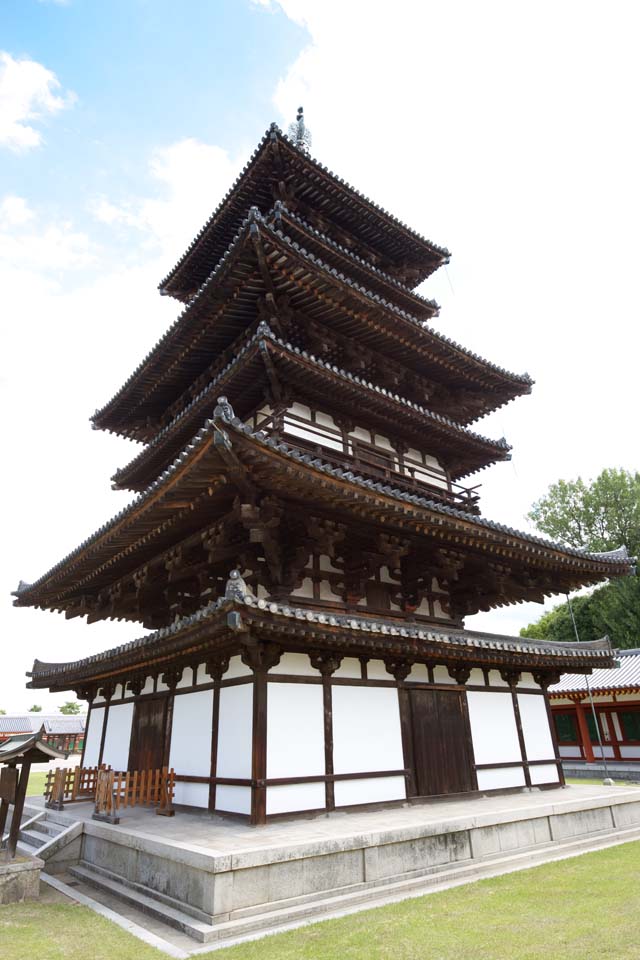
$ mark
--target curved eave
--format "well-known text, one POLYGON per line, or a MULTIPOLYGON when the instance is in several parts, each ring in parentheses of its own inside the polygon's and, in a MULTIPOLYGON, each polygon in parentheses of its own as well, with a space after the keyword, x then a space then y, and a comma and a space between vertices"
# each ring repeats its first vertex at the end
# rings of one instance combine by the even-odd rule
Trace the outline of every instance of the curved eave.
POLYGON ((227 395, 243 417, 249 414, 259 400, 260 387, 268 382, 261 353, 265 351, 285 368, 282 372, 282 382, 293 383, 313 394, 316 381, 315 397, 327 396, 322 390, 337 388, 340 394, 335 393, 329 407, 340 406, 335 397, 344 394, 343 404, 358 397, 372 412, 380 429, 393 425, 398 436, 417 445, 436 444, 428 449, 443 460, 447 451, 464 465, 450 472, 453 480, 457 480, 501 460, 509 459, 511 447, 504 440, 494 441, 476 433, 450 419, 333 365, 277 337, 263 322, 258 331, 239 349, 235 359, 201 390, 181 413, 165 428, 128 464, 114 474, 112 480, 116 488, 140 490, 164 469, 191 438, 213 407, 220 392, 227 395), (298 379, 295 374, 309 376, 307 381, 298 379), (247 381, 249 363, 253 378, 247 381))
POLYGON ((588 671, 609 666, 612 661, 611 647, 607 639, 583 644, 562 644, 470 631, 448 631, 432 628, 427 624, 410 624, 395 620, 347 614, 330 614, 302 607, 259 600, 248 592, 230 598, 222 597, 190 616, 131 642, 81 660, 56 664, 36 660, 30 673, 30 688, 68 689, 77 684, 96 682, 117 676, 122 679, 144 671, 155 670, 188 652, 191 660, 197 659, 217 641, 220 648, 237 642, 238 631, 243 630, 310 647, 314 645, 340 650, 347 644, 362 648, 363 652, 374 657, 405 656, 417 662, 436 659, 451 663, 462 660, 489 665, 507 664, 520 669, 546 668, 556 671, 566 667, 588 671))
MULTIPOLYGON (((250 469, 260 468, 261 476, 254 478, 266 490, 295 501, 295 493, 287 488, 298 484, 301 500, 308 504, 310 497, 338 512, 356 511, 366 519, 457 543, 466 542, 475 551, 526 563, 533 568, 564 572, 577 587, 632 572, 633 562, 623 551, 611 558, 568 548, 416 495, 405 493, 389 484, 375 482, 323 462, 321 458, 277 442, 259 431, 254 433, 237 418, 227 419, 223 411, 220 419, 209 420, 177 460, 134 501, 32 585, 21 582, 14 605, 64 609, 67 598, 81 595, 83 587, 98 575, 110 574, 119 562, 133 569, 136 550, 152 551, 157 528, 170 530, 179 515, 191 515, 195 498, 212 495, 219 485, 234 485, 225 465, 229 450, 250 469)), ((556 592, 550 587, 545 594, 556 592)))
POLYGON ((364 233, 382 254, 405 259, 417 268, 416 285, 449 260, 449 251, 425 239, 298 148, 273 123, 263 137, 249 161, 219 205, 176 265, 158 286, 161 292, 183 300, 191 295, 202 283, 230 240, 249 207, 255 204, 265 210, 273 204, 271 185, 273 178, 274 150, 283 151, 294 164, 306 173, 310 184, 319 184, 321 192, 328 196, 338 195, 343 221, 351 221, 355 230, 364 233))
POLYGON ((468 350, 415 317, 358 284, 306 251, 302 246, 265 221, 257 211, 252 211, 225 255, 201 289, 111 400, 91 417, 95 428, 105 429, 141 440, 149 440, 146 419, 139 410, 153 406, 152 396, 165 398, 156 400, 156 417, 189 386, 202 369, 190 369, 196 351, 209 341, 208 355, 228 348, 233 340, 255 321, 258 297, 269 292, 255 273, 255 250, 253 242, 260 238, 265 242, 276 288, 290 296, 294 308, 324 321, 330 312, 343 324, 346 316, 362 328, 360 335, 379 339, 422 376, 435 377, 438 382, 451 381, 480 392, 479 405, 467 422, 498 408, 510 400, 531 390, 532 380, 527 374, 516 375, 468 350), (312 295, 292 278, 294 273, 304 274, 314 286, 312 295), (225 332, 231 321, 221 324, 232 309, 237 315, 233 334, 225 332))

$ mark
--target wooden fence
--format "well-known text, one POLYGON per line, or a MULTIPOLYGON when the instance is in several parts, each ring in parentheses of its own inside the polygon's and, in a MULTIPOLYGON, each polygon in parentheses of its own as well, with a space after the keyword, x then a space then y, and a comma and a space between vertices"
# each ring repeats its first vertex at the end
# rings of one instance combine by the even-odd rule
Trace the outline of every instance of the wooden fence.
POLYGON ((117 772, 106 766, 87 768, 62 768, 48 772, 45 788, 46 807, 63 810, 63 803, 91 800, 95 801, 94 818, 118 823, 120 809, 137 806, 155 806, 157 815, 174 816, 173 801, 175 789, 175 771, 166 767, 154 770, 117 772))

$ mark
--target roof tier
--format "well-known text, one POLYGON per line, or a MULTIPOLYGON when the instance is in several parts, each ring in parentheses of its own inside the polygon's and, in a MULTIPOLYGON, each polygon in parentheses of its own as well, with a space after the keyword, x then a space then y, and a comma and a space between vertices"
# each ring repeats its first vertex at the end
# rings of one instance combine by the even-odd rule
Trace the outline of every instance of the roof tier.
POLYGON ((110 601, 100 615, 143 619, 119 604, 125 579, 135 580, 144 566, 153 561, 164 561, 177 545, 192 538, 199 543, 215 518, 225 516, 238 496, 284 498, 289 509, 316 512, 393 535, 409 537, 421 548, 454 552, 461 566, 452 589, 459 593, 458 611, 463 615, 522 600, 535 599, 629 573, 633 566, 624 549, 611 554, 590 554, 535 537, 355 473, 247 428, 224 403, 173 464, 126 508, 33 584, 21 583, 15 594, 17 606, 37 606, 74 614, 91 612, 102 591, 109 590, 110 601))
POLYGON ((489 362, 433 330, 427 324, 317 258, 272 223, 253 211, 218 266, 182 313, 113 398, 92 416, 93 426, 144 441, 152 440, 169 408, 188 404, 194 383, 214 366, 231 358, 245 336, 264 318, 291 339, 315 340, 346 353, 351 345, 352 363, 392 364, 419 381, 432 409, 465 424, 530 391, 532 382, 528 375, 515 375, 489 362))
POLYGON ((583 673, 577 672, 572 672, 564 674, 558 683, 549 688, 549 695, 553 698, 565 698, 577 695, 578 699, 587 695, 589 690, 595 695, 600 696, 620 693, 631 694, 640 694, 640 649, 626 649, 615 651, 619 662, 611 668, 597 669, 589 679, 589 687, 587 687, 587 680, 583 673))
POLYGON ((288 649, 304 651, 324 649, 378 658, 406 658, 412 662, 458 664, 462 661, 487 667, 508 667, 513 669, 557 672, 567 668, 585 671, 610 666, 613 660, 608 638, 590 643, 555 643, 463 630, 438 630, 422 625, 356 615, 327 614, 313 609, 257 599, 239 579, 228 581, 226 593, 193 615, 131 642, 81 660, 63 663, 52 663, 36 660, 30 673, 29 688, 72 689, 76 686, 139 677, 180 660, 193 665, 237 650, 247 632, 254 638, 284 643, 288 649))
POLYGON ((368 199, 297 146, 272 123, 237 180, 178 263, 159 286, 161 291, 185 302, 197 291, 226 250, 251 206, 255 206, 264 213, 278 200, 285 200, 292 210, 315 221, 323 229, 356 249, 376 266, 416 285, 449 259, 448 251, 425 239, 368 199))
POLYGON ((294 388, 296 400, 319 403, 324 411, 352 418, 354 409, 367 410, 367 422, 416 447, 424 446, 449 470, 452 480, 458 480, 493 463, 510 458, 510 447, 504 440, 492 441, 447 418, 321 359, 277 337, 264 321, 255 333, 238 349, 233 360, 223 366, 196 394, 189 404, 128 464, 112 477, 115 487, 141 491, 172 462, 203 424, 220 394, 226 394, 240 418, 245 419, 263 402, 266 389, 282 396, 286 389, 294 388))

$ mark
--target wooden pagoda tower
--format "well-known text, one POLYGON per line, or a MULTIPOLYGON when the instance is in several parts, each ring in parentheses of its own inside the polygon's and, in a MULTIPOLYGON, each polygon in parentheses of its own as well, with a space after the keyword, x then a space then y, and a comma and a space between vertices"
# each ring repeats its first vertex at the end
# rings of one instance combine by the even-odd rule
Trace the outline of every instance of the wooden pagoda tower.
POLYGON ((275 815, 495 789, 556 785, 563 781, 545 690, 563 671, 586 672, 612 664, 610 643, 554 644, 466 631, 464 616, 506 604, 534 600, 630 572, 626 550, 603 556, 570 549, 481 518, 473 474, 510 454, 505 440, 489 440, 469 427, 475 420, 531 389, 529 376, 509 373, 436 332, 431 324, 439 308, 414 288, 449 259, 449 252, 417 234, 308 156, 301 117, 291 137, 271 125, 240 177, 159 289, 184 304, 183 312, 110 401, 93 415, 93 426, 142 442, 142 452, 113 475, 114 486, 138 492, 134 501, 34 584, 19 584, 15 602, 88 618, 132 620, 154 631, 115 649, 73 663, 34 662, 29 687, 74 691, 91 703, 83 764, 108 763, 116 769, 176 768, 176 802, 263 821, 275 815))

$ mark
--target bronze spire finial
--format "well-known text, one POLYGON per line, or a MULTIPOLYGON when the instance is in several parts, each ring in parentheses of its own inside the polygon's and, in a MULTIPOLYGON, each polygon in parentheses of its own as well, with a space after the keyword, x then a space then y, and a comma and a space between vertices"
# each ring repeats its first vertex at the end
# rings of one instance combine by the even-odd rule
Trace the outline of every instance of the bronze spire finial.
POLYGON ((308 153, 312 142, 311 134, 304 121, 303 108, 301 105, 298 109, 295 122, 291 123, 289 127, 289 137, 294 143, 296 147, 306 153, 308 153))

